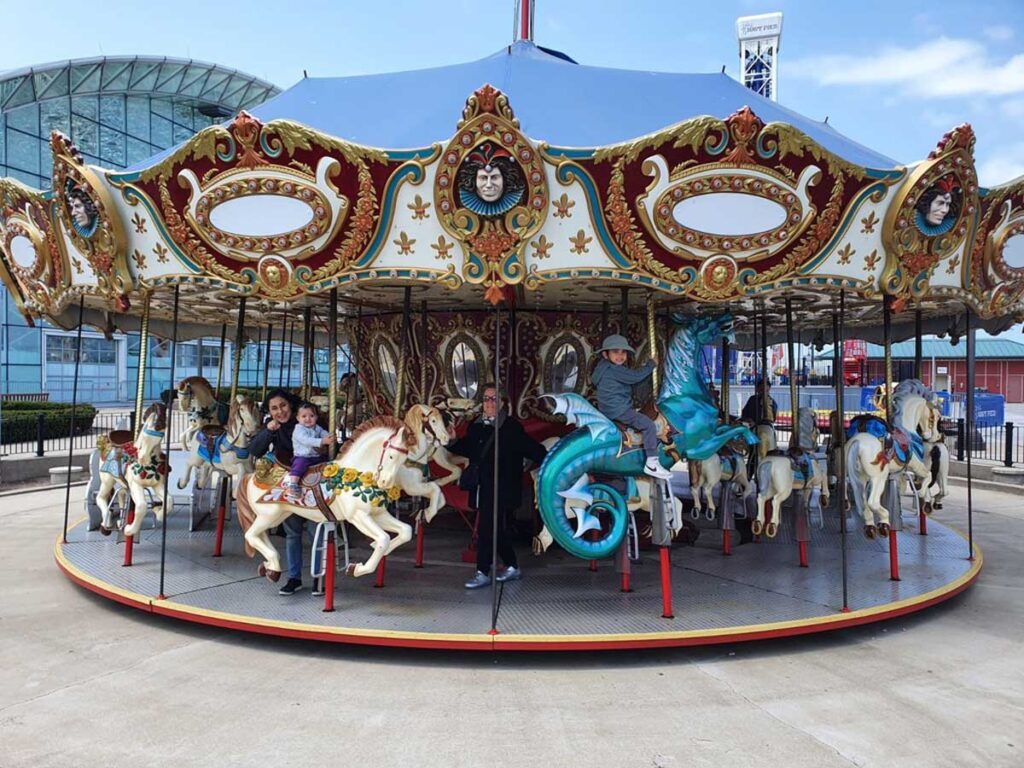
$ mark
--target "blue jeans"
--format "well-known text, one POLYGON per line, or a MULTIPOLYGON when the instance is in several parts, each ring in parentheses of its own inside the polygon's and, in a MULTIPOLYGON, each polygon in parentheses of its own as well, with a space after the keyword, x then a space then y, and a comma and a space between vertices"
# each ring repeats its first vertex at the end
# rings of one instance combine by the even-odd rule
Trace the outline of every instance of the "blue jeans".
POLYGON ((306 519, 298 515, 291 515, 283 523, 286 535, 286 552, 288 564, 287 574, 289 579, 302 580, 303 533, 305 529, 306 519))

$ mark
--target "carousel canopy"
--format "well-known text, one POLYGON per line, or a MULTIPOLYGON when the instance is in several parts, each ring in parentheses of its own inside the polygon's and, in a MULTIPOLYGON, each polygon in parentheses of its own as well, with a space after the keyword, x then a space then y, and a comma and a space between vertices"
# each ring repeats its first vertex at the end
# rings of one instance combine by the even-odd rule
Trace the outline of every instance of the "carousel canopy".
POLYGON ((825 123, 811 120, 753 92, 725 74, 682 74, 626 70, 580 65, 566 57, 550 53, 528 41, 521 40, 483 59, 458 65, 378 75, 351 77, 307 78, 252 111, 261 120, 287 119, 297 121, 323 132, 364 145, 389 148, 420 147, 448 139, 452 131, 452 104, 459 104, 483 83, 489 83, 509 98, 524 133, 537 140, 568 147, 603 146, 631 140, 691 117, 709 115, 724 119, 747 105, 765 122, 781 121, 797 127, 828 150, 860 166, 890 169, 899 163, 844 137, 825 123), (353 107, 373 103, 372 110, 353 107))
MULTIPOLYGON (((523 40, 477 62, 388 75, 306 79, 256 109, 208 129, 140 167, 121 172, 89 166, 67 136, 52 135, 53 191, 34 190, 0 178, 0 276, 24 313, 74 323, 72 305, 82 296, 88 317, 118 327, 150 297, 155 317, 169 317, 173 287, 184 290, 183 322, 218 323, 245 297, 252 323, 266 323, 272 308, 322 307, 335 289, 345 314, 395 312, 410 288, 417 305, 459 311, 505 305, 574 312, 618 305, 626 288, 635 309, 649 298, 664 311, 764 316, 772 336, 789 301, 803 327, 829 330, 840 292, 844 292, 848 327, 875 341, 886 296, 897 313, 919 308, 928 331, 960 327, 969 311, 995 331, 1024 316, 1024 180, 988 190, 979 188, 974 167, 974 132, 966 123, 943 135, 925 160, 907 168, 746 89, 723 74, 664 74, 584 66, 523 40)), ((912 335, 914 324, 908 312, 892 323, 897 339, 912 335)))

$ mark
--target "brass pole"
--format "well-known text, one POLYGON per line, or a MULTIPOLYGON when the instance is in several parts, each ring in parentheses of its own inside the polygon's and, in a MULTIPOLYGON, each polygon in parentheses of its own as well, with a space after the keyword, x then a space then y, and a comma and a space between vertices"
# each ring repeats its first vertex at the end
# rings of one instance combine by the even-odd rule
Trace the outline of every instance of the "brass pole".
POLYGON ((142 418, 144 399, 146 370, 147 366, 149 339, 149 327, 151 304, 151 294, 147 293, 144 300, 143 312, 140 333, 138 372, 135 405, 135 424, 134 437, 137 438, 141 432, 143 419, 142 418))
POLYGON ((411 309, 411 287, 407 286, 404 290, 403 311, 400 338, 400 352, 397 366, 395 394, 393 413, 394 417, 401 418, 403 411, 405 396, 405 378, 407 367, 406 362, 409 352, 411 309))
POLYGON ((313 340, 312 315, 312 308, 307 306, 303 311, 303 361, 302 394, 303 399, 308 401, 310 397, 310 393, 312 374, 313 340))
POLYGON ((427 367, 428 355, 427 351, 428 333, 428 322, 427 305, 426 301, 421 301, 421 319, 419 353, 420 393, 420 402, 424 405, 429 405, 429 400, 427 390, 427 367))
POLYGON ((785 301, 786 323, 786 334, 789 386, 791 402, 791 421, 790 448, 799 447, 797 427, 798 405, 796 378, 794 374, 794 357, 793 324, 791 300, 787 297, 785 301))
POLYGON ((884 373, 886 390, 885 395, 885 404, 886 418, 890 431, 893 427, 893 412, 892 399, 893 379, 891 345, 891 309, 892 299, 891 295, 884 295, 883 300, 883 324, 884 346, 884 373))
POLYGON ((237 320, 235 343, 233 354, 232 379, 230 392, 229 403, 234 403, 237 394, 242 352, 244 345, 244 332, 245 312, 247 297, 244 296, 240 298, 237 320))
MULTIPOLYGON (((923 343, 922 338, 923 334, 922 321, 922 313, 920 309, 915 310, 915 347, 914 370, 914 378, 918 380, 922 380, 922 351, 923 343)), ((932 372, 933 383, 932 386, 934 389, 934 372, 932 372)))
POLYGON ((730 344, 728 338, 723 338, 721 348, 721 353, 722 357, 721 366, 722 375, 721 377, 720 408, 726 423, 729 419, 729 388, 730 366, 730 344))
MULTIPOLYGON (((329 355, 328 368, 328 432, 332 435, 336 435, 337 429, 337 385, 338 313, 337 304, 338 292, 336 287, 331 289, 329 294, 328 333, 329 337, 328 341, 329 355)), ((333 460, 338 446, 332 445, 329 449, 329 455, 333 460)))
POLYGON ((215 399, 219 401, 222 383, 222 379, 224 366, 224 357, 226 346, 226 340, 227 326, 225 322, 222 327, 219 350, 217 378, 215 399))
POLYGON ((271 323, 268 327, 265 350, 264 371, 261 395, 261 402, 266 402, 269 380, 271 352, 271 348, 273 333, 273 324, 271 323))
MULTIPOLYGON (((647 295, 646 312, 648 342, 648 346, 650 359, 655 360, 658 354, 656 332, 655 300, 654 293, 652 292, 647 295)), ((653 397, 657 400, 659 388, 660 376, 659 366, 656 366, 652 374, 653 397)))
POLYGON ((774 422, 778 417, 778 413, 771 413, 770 381, 771 375, 771 370, 768 355, 767 315, 764 307, 762 304, 761 315, 761 343, 762 365, 762 376, 763 380, 762 389, 762 418, 766 421, 774 422))

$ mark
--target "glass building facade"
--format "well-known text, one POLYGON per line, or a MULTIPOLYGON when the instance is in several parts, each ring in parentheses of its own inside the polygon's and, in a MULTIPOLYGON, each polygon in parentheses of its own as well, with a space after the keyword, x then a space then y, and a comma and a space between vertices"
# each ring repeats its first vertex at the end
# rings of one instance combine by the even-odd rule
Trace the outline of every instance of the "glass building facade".
MULTIPOLYGON (((203 128, 259 104, 280 92, 275 86, 246 74, 207 63, 152 57, 107 57, 68 61, 0 74, 0 177, 10 177, 36 189, 50 189, 52 169, 49 135, 55 129, 71 137, 87 163, 113 169, 126 169, 184 141, 203 128)), ((0 395, 49 393, 50 400, 70 400, 74 370, 75 335, 44 323, 29 328, 5 290, 3 294, 0 336, 0 395)), ((111 340, 88 330, 83 333, 82 364, 79 373, 79 399, 98 404, 128 402, 134 398, 138 365, 139 343, 138 334, 115 334, 111 340)), ((155 340, 150 347, 145 397, 154 399, 170 382, 170 346, 155 340)), ((242 379, 247 385, 262 384, 264 350, 250 345, 243 356, 242 379)), ((179 363, 176 378, 199 373, 199 342, 178 344, 179 363)), ((220 338, 202 342, 203 374, 215 381, 220 338)), ((299 384, 301 364, 272 368, 271 380, 299 384)), ((230 352, 225 362, 224 381, 230 381, 230 352)), ((270 361, 281 360, 280 343, 270 361)), ((318 373, 325 384, 326 362, 318 373)))

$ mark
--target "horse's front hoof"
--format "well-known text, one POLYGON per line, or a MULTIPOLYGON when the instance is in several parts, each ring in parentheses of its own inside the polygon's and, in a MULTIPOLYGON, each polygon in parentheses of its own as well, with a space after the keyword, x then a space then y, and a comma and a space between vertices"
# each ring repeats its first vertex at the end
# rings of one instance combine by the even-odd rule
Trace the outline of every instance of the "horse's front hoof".
POLYGON ((888 537, 890 533, 890 528, 889 524, 881 523, 878 527, 878 532, 881 537, 888 537))
POLYGON ((939 510, 943 509, 943 505, 940 503, 936 503, 932 506, 934 510, 939 510))
POLYGON ((751 525, 751 532, 755 535, 761 535, 763 531, 763 525, 760 520, 755 520, 751 525))
POLYGON ((869 539, 875 539, 877 534, 876 529, 874 525, 867 525, 864 529, 865 536, 869 539))
POLYGON ((353 563, 348 565, 345 571, 346 576, 355 577, 356 564, 353 563))
POLYGON ((281 571, 273 570, 266 568, 265 564, 261 564, 258 568, 258 573, 260 576, 264 576, 274 583, 278 582, 281 576, 281 571))
POLYGON ((777 534, 777 525, 773 522, 769 522, 765 528, 765 534, 767 538, 774 538, 777 534))
POLYGON ((99 528, 100 533, 104 536, 109 536, 112 532, 112 530, 104 525, 101 524, 99 528))

